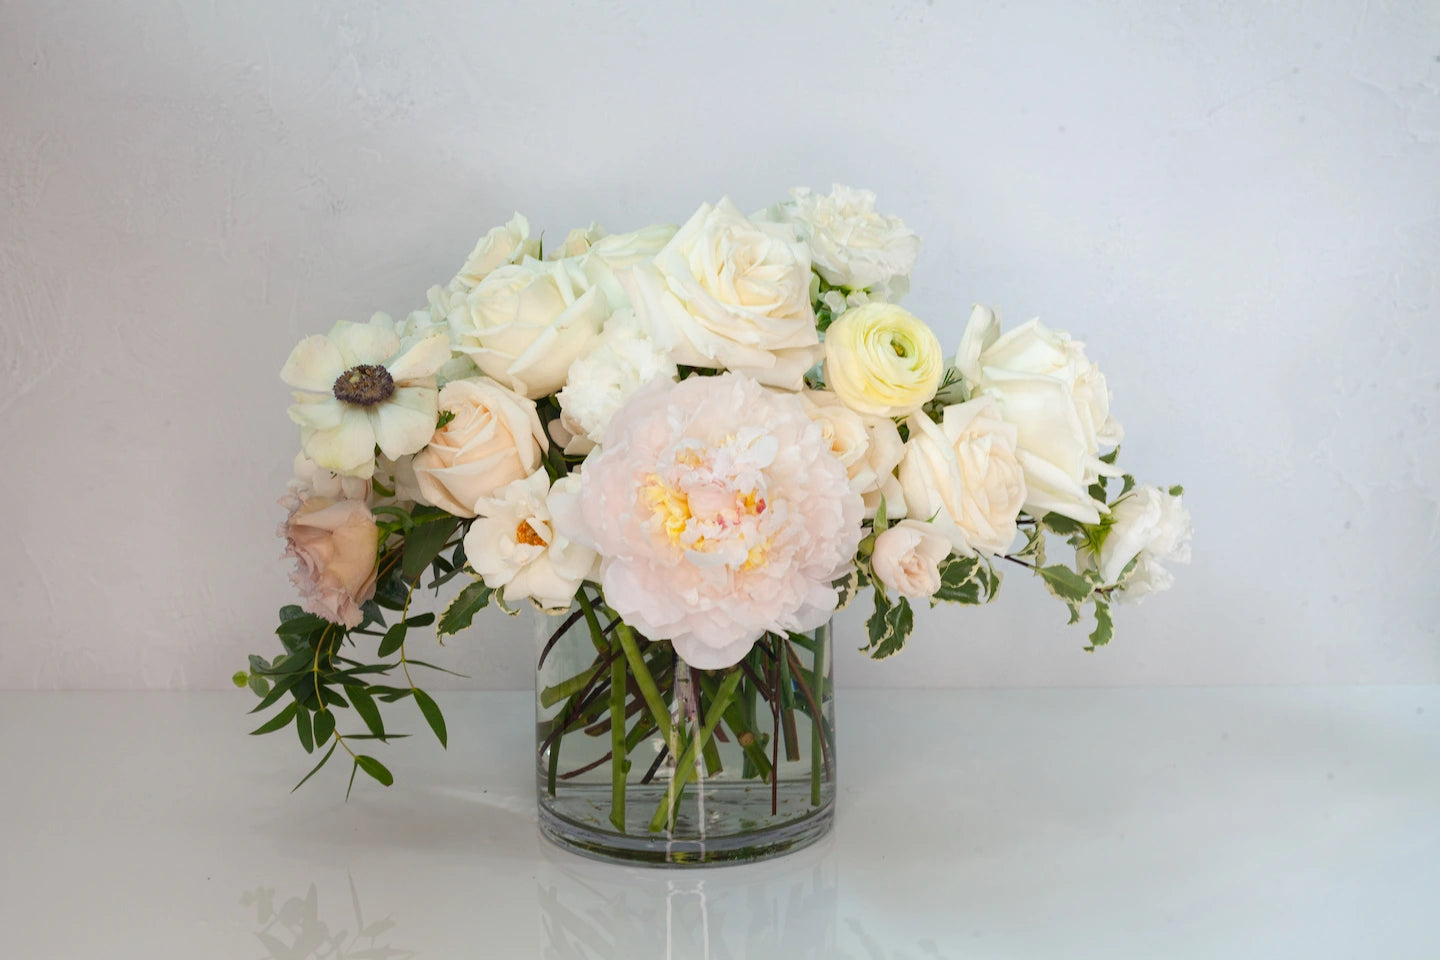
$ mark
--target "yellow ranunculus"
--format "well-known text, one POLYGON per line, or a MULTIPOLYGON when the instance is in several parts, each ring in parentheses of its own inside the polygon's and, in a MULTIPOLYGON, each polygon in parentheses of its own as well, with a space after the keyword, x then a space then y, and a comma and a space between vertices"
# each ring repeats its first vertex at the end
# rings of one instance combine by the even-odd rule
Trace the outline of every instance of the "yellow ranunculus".
POLYGON ((845 311, 825 332, 825 378, 827 387, 835 392, 846 405, 860 413, 900 418, 916 411, 935 395, 943 376, 945 364, 939 340, 925 323, 899 306, 882 303, 871 303, 845 311))

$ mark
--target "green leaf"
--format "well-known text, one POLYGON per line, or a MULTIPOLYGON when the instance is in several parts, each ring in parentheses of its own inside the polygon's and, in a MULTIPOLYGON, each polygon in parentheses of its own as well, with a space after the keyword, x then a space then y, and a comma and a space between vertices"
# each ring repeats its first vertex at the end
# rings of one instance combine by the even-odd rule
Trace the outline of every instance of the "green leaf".
POLYGON ((304 615, 303 609, 297 605, 292 604, 281 607, 279 611, 279 618, 282 623, 299 618, 304 615))
POLYGON ((1059 598, 1070 603, 1081 603, 1091 598, 1092 586, 1086 578, 1071 568, 1064 565, 1057 564, 1040 568, 1037 572, 1041 575, 1050 591, 1059 598))
POLYGON ((1129 493, 1136 485, 1136 480, 1131 474, 1125 474, 1122 476, 1123 484, 1119 497, 1122 497, 1129 493))
POLYGON ((873 659, 883 659, 900 651, 913 628, 913 614, 907 599, 901 596, 893 605, 878 584, 874 591, 874 613, 866 622, 869 644, 865 650, 873 659))
POLYGON ((1179 485, 1173 485, 1168 489, 1169 495, 1177 497, 1182 496, 1184 492, 1183 486, 1179 485))
POLYGON ((880 496, 876 515, 873 521, 873 529, 877 534, 888 528, 887 504, 882 493, 880 496))
POLYGON ((346 687, 350 696, 351 704, 373 734, 380 740, 385 740, 385 733, 380 713, 368 691, 361 687, 346 687))
POLYGON ((424 717, 442 746, 448 748, 446 724, 440 709, 433 699, 423 691, 415 687, 411 692, 424 717))
POLYGON ((377 650, 377 657, 384 658, 391 656, 404 644, 408 628, 408 622, 398 622, 388 628, 377 650))
POLYGON ((1116 463, 1117 458, 1121 448, 1117 446, 1109 453, 1098 458, 1103 462, 1112 465, 1116 463))
POLYGON ((284 621, 277 627, 275 633, 283 637, 287 636, 294 637, 306 636, 329 625, 329 621, 313 614, 302 614, 301 615, 284 621))
POLYGON ((304 674, 292 674, 276 680, 274 686, 258 705, 248 712, 253 713, 261 712, 273 705, 292 687, 304 678, 304 674))
POLYGON ((279 730, 288 725, 294 718, 299 709, 298 703, 292 700, 289 704, 273 717, 258 728, 251 732, 251 736, 266 734, 279 730))
POLYGON ((475 581, 464 588, 449 604, 439 618, 437 626, 437 636, 453 635, 470 626, 476 613, 488 605, 493 591, 481 581, 475 581))
POLYGON ((313 733, 316 744, 322 744, 333 737, 336 725, 335 713, 327 708, 315 713, 313 719, 313 733))
POLYGON ((1108 603, 1097 600, 1094 605, 1094 610, 1096 626, 1089 636, 1090 644, 1086 649, 1091 650, 1108 644, 1113 638, 1114 626, 1108 603))
POLYGON ((263 699, 269 693, 270 687, 270 683, 264 676, 249 676, 247 684, 250 690, 263 699))
POLYGON ((307 754, 313 752, 314 746, 311 715, 308 710, 299 709, 296 715, 296 722, 297 734, 303 749, 307 754))
POLYGON ((374 602, 380 607, 396 611, 403 610, 408 593, 408 585, 404 579, 399 564, 391 566, 377 582, 374 602))
POLYGON ((401 567, 404 580, 408 583, 415 581, 425 570, 440 552, 459 523, 459 518, 441 512, 440 516, 421 521, 418 515, 423 508, 416 508, 417 520, 415 527, 407 532, 403 549, 401 567))
POLYGON ((836 608, 836 612, 848 606, 860 589, 860 571, 856 568, 852 568, 845 577, 833 582, 832 586, 836 589, 838 600, 836 608))
POLYGON ((934 595, 936 599, 952 603, 978 605, 986 602, 985 589, 986 583, 981 574, 987 569, 979 557, 965 557, 952 554, 940 563, 941 586, 934 595))
POLYGON ((306 776, 293 787, 291 793, 295 792, 309 780, 317 772, 326 764, 337 748, 339 744, 337 742, 332 744, 329 750, 306 776))
POLYGON ((372 757, 365 755, 357 755, 356 760, 357 765, 378 782, 387 787, 393 784, 393 776, 384 765, 372 757))
POLYGON ((1044 515, 1041 522, 1052 531, 1062 536, 1067 536, 1082 532, 1085 526, 1078 521, 1052 512, 1044 515))
POLYGON ((1106 502, 1106 478, 1102 477, 1096 482, 1089 486, 1088 492, 1092 498, 1102 504, 1106 502))
POLYGON ((372 507, 371 511, 373 515, 393 516, 400 524, 402 529, 408 532, 414 526, 414 522, 409 512, 402 508, 394 505, 384 505, 372 507))
POLYGON ((423 661, 411 658, 407 658, 407 663, 413 667, 419 667, 433 670, 463 679, 472 679, 467 675, 463 674, 423 661))
POLYGON ((434 622, 436 618, 434 613, 427 612, 408 618, 404 621, 408 627, 420 627, 427 626, 434 622))

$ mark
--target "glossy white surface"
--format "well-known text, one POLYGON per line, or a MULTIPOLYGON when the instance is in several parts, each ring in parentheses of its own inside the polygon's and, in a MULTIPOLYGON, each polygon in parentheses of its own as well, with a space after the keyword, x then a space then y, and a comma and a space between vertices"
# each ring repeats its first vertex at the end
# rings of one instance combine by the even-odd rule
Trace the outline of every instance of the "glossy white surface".
POLYGON ((1 696, 0 938, 6 960, 338 958, 853 958, 859 960, 954 958, 1428 958, 1440 955, 1440 687, 1398 688, 885 692, 840 692, 841 777, 838 831, 815 848, 767 864, 685 872, 611 868, 554 851, 536 837, 529 761, 531 701, 520 693, 459 694, 445 698, 453 743, 449 756, 421 737, 384 752, 400 782, 389 790, 361 781, 348 805, 339 765, 289 797, 286 792, 306 769, 289 733, 246 739, 248 694, 8 694, 1 696))

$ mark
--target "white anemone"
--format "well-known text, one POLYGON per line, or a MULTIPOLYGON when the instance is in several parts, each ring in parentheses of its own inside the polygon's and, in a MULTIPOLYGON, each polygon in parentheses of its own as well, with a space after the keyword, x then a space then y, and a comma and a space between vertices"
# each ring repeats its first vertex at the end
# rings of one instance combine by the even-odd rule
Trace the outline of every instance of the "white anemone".
POLYGON ((442 332, 404 345, 390 317, 377 312, 366 325, 339 321, 327 336, 309 336, 295 347, 281 372, 282 380, 295 389, 295 403, 287 412, 301 428, 302 450, 317 465, 344 476, 371 478, 375 468, 375 448, 394 460, 422 449, 435 431, 438 413, 436 372, 452 357, 448 339, 442 332))

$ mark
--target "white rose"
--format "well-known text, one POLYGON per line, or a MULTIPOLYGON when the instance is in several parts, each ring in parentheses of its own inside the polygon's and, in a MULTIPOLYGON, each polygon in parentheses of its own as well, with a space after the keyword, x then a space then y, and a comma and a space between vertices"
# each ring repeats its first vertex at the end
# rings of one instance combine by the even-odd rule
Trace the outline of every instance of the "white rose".
POLYGON ((493 271, 503 265, 519 263, 527 257, 539 256, 540 248, 539 238, 531 238, 529 221, 517 212, 506 225, 494 228, 481 238, 465 263, 450 284, 450 290, 465 292, 475 287, 493 271))
POLYGON ((555 260, 583 256, 599 240, 607 235, 604 228, 593 221, 588 228, 575 228, 570 231, 562 242, 553 249, 545 251, 545 260, 555 260))
POLYGON ((897 519, 906 515, 906 503, 895 471, 904 454, 904 445, 895 423, 888 418, 860 414, 851 409, 833 392, 806 389, 800 393, 802 405, 812 420, 819 424, 835 455, 846 468, 852 488, 864 499, 866 518, 875 518, 882 496, 885 502, 887 518, 897 519))
POLYGON ((939 564, 951 553, 951 543, 934 525, 909 518, 883 531, 876 537, 871 558, 872 570, 884 587, 910 599, 921 599, 933 596, 942 585, 939 564))
POLYGON ((427 306, 411 312, 402 323, 397 325, 397 332, 405 343, 423 338, 442 331, 449 340, 452 348, 452 356, 437 372, 437 383, 441 386, 453 380, 464 379, 478 375, 480 371, 467 354, 454 352, 454 336, 448 321, 448 313, 465 302, 466 293, 435 285, 427 290, 427 306))
POLYGON ((1106 534, 1098 559, 1084 555, 1080 558, 1081 564, 1097 567, 1105 584, 1119 584, 1122 588, 1116 599, 1136 601, 1148 594, 1163 591, 1173 584, 1173 576, 1160 562, 1189 563, 1191 555, 1192 522, 1181 497, 1152 486, 1140 486, 1111 506, 1111 525, 1106 534), (1133 560, 1136 564, 1121 582, 1121 576, 1133 560))
POLYGON ((547 443, 534 403, 486 377, 449 382, 439 393, 439 410, 455 415, 445 425, 436 429, 428 445, 413 458, 414 475, 425 501, 463 518, 476 516, 476 501, 493 495, 500 488, 537 470, 547 443))
POLYGON ((678 364, 737 371, 769 386, 798 391, 805 372, 819 361, 822 353, 809 293, 810 254, 788 225, 751 222, 726 198, 715 206, 704 204, 652 260, 620 273, 619 278, 650 337, 667 349, 678 364))
POLYGON ((791 190, 792 199, 766 211, 760 216, 794 225, 798 235, 808 246, 815 269, 830 285, 858 289, 869 288, 882 299, 895 303, 908 288, 908 277, 914 269, 921 240, 898 218, 881 215, 875 211, 876 196, 872 191, 855 189, 836 184, 828 196, 815 194, 805 187, 791 190))
POLYGON ((610 235, 594 241, 581 261, 582 269, 591 283, 602 290, 614 309, 628 306, 630 302, 616 273, 652 259, 674 236, 678 228, 673 225, 653 225, 631 233, 610 235))
POLYGON ((1090 496, 1087 489, 1100 475, 1119 476, 1120 470, 1099 460, 1100 447, 1118 445, 1124 433, 1110 412, 1110 394, 1103 375, 1086 356, 1082 344, 1033 320, 1001 336, 999 316, 984 306, 975 307, 961 341, 954 364, 974 392, 994 397, 1004 419, 1018 427, 1017 451, 1028 489, 1027 511, 1038 516, 1050 511, 1084 523, 1096 523, 1105 507, 1090 496))
POLYGON ((528 598, 545 609, 567 609, 583 581, 597 573, 598 559, 596 552, 563 536, 554 527, 549 499, 553 495, 576 494, 581 479, 575 473, 563 478, 552 487, 544 469, 511 483, 477 504, 480 514, 463 539, 467 561, 491 589, 501 591, 504 602, 512 606, 528 598))
POLYGON ((1007 551, 1017 532, 1016 519, 1026 499, 1026 483, 1016 455, 1016 427, 1001 420, 995 402, 987 397, 944 408, 942 422, 937 425, 922 413, 908 418, 910 437, 898 473, 911 516, 933 517, 933 523, 960 553, 995 555, 1007 551))
POLYGON ((558 422, 568 436, 562 444, 567 454, 585 454, 603 439, 604 432, 612 416, 643 386, 656 378, 676 379, 679 370, 668 354, 640 331, 632 311, 627 308, 612 315, 594 349, 571 365, 567 382, 557 396, 562 412, 558 422))
POLYGON ((600 290, 590 286, 575 260, 550 262, 528 259, 522 263, 498 268, 470 292, 463 305, 448 315, 457 350, 469 355, 483 372, 535 400, 554 393, 564 385, 570 365, 591 346, 599 334, 611 309, 600 290))

